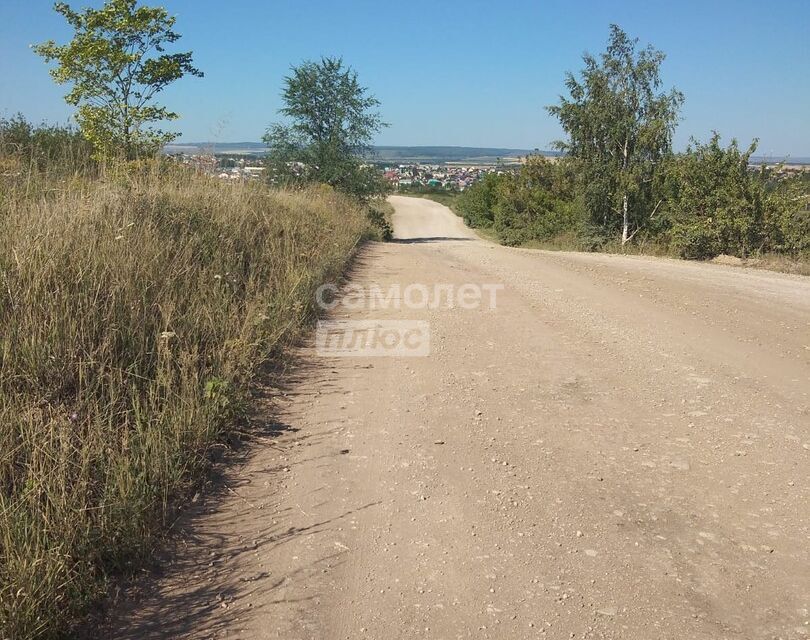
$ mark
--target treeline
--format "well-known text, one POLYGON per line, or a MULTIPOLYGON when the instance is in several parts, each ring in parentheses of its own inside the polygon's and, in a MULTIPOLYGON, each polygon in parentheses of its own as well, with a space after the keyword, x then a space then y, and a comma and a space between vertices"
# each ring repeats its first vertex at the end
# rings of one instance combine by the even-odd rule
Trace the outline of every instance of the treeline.
MULTIPOLYGON (((724 254, 744 258, 774 251, 796 257, 810 254, 810 172, 788 175, 764 167, 752 168, 747 164, 754 145, 743 151, 734 141, 726 148, 715 135, 707 144, 696 143, 684 153, 670 156, 657 172, 649 216, 630 232, 628 242, 687 258, 702 259, 724 254)), ((537 156, 528 158, 526 163, 515 173, 490 174, 458 196, 455 202, 456 209, 470 226, 494 230, 502 244, 519 245, 534 241, 565 247, 591 251, 621 248, 620 230, 605 217, 594 219, 586 204, 588 185, 576 158, 564 158, 556 161, 537 156)))
POLYGON ((556 144, 566 155, 560 159, 530 157, 516 173, 490 174, 460 195, 455 206, 471 226, 493 229, 503 244, 516 245, 534 241, 587 250, 604 250, 634 244, 697 259, 726 254, 743 258, 772 251, 798 257, 810 253, 810 173, 790 175, 778 170, 748 166, 757 141, 742 150, 734 140, 724 148, 717 133, 706 143, 694 141, 684 153, 673 153, 671 141, 683 97, 678 91, 660 92, 659 68, 664 54, 649 47, 642 50, 619 28, 613 25, 608 49, 598 59, 587 55, 579 79, 568 73, 566 81, 570 96, 548 110, 559 119, 569 138, 556 144))

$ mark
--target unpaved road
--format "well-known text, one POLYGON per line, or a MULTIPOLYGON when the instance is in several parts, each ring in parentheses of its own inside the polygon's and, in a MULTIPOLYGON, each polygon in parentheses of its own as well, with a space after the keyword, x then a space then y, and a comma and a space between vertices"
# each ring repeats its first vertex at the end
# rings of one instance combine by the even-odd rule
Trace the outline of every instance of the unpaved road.
POLYGON ((447 209, 430 201, 396 197, 395 227, 401 242, 371 245, 362 252, 352 282, 364 286, 503 283, 495 308, 335 309, 336 319, 426 320, 432 333, 429 357, 324 357, 304 348, 294 383, 272 409, 280 424, 226 480, 227 490, 195 507, 164 574, 118 622, 117 637, 142 638, 591 638, 804 638, 810 629, 810 279, 723 266, 657 259, 508 249, 478 240, 447 209))

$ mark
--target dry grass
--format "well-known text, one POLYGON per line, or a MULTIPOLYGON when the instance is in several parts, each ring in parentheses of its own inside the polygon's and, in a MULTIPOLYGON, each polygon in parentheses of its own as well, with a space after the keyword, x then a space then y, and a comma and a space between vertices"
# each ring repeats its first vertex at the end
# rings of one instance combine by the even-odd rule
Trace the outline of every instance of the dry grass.
POLYGON ((757 268, 791 274, 799 275, 810 276, 810 255, 795 257, 773 254, 767 254, 760 257, 751 259, 744 261, 743 265, 757 268))
POLYGON ((313 290, 319 283, 337 276, 369 229, 364 211, 331 191, 271 192, 261 185, 228 185, 157 164, 103 172, 101 178, 46 178, 17 171, 9 160, 0 173, 0 291, 0 638, 47 637, 64 631, 103 590, 106 576, 137 565, 163 524, 170 499, 186 490, 205 467, 207 448, 222 436, 239 412, 251 375, 261 360, 277 356, 313 315, 313 290))
MULTIPOLYGON (((810 255, 789 256, 773 253, 760 255, 746 259, 732 258, 726 263, 734 266, 749 267, 797 275, 810 275, 810 255)), ((679 259, 679 254, 671 247, 660 241, 641 238, 624 246, 617 240, 609 242, 599 247, 596 251, 609 254, 663 257, 679 259)), ((532 240, 519 245, 524 248, 557 251, 591 252, 595 250, 583 239, 572 232, 543 240, 532 240)), ((496 231, 492 228, 474 229, 482 238, 498 243, 499 239, 496 231)), ((711 261, 720 262, 718 257, 711 261)))
POLYGON ((415 191, 408 191, 406 190, 395 194, 404 196, 422 198, 432 200, 449 208, 457 215, 462 216, 456 209, 455 205, 459 196, 459 192, 441 191, 429 191, 425 192, 415 191))

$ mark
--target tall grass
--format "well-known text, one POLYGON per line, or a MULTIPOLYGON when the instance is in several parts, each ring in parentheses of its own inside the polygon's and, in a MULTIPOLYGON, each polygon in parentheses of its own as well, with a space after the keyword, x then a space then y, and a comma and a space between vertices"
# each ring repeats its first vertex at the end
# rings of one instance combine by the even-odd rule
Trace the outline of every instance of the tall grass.
POLYGON ((108 574, 137 565, 164 522, 170 500, 184 491, 205 466, 207 448, 224 434, 240 407, 253 372, 264 358, 277 357, 311 316, 314 287, 338 275, 369 227, 363 210, 331 191, 273 192, 258 184, 225 184, 157 163, 105 172, 92 179, 80 174, 53 176, 29 172, 18 161, 8 160, 0 171, 0 617, 0 638, 50 637, 63 632, 102 591, 108 574))
POLYGON ((61 175, 80 172, 87 176, 95 172, 97 165, 93 158, 93 147, 76 128, 68 126, 54 125, 45 123, 34 125, 19 114, 9 118, 0 118, 0 174, 7 178, 10 174, 23 175, 29 180, 44 171, 52 175, 61 175))

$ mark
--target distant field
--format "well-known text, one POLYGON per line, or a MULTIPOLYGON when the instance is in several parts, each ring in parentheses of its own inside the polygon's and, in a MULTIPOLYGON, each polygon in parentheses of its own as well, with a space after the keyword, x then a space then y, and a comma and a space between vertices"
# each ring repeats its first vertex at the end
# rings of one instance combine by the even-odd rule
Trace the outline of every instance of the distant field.
MULTIPOLYGON (((388 146, 380 146, 374 148, 375 154, 374 159, 378 160, 404 163, 409 162, 461 164, 493 164, 499 161, 506 162, 516 162, 519 158, 536 152, 526 149, 433 146, 406 146, 402 147, 388 146)), ((541 152, 547 154, 552 152, 541 152)))
POLYGON ((787 156, 783 157, 765 156, 752 156, 749 163, 758 165, 763 164, 771 165, 776 164, 784 164, 790 166, 806 166, 810 165, 810 157, 791 157, 787 156))

